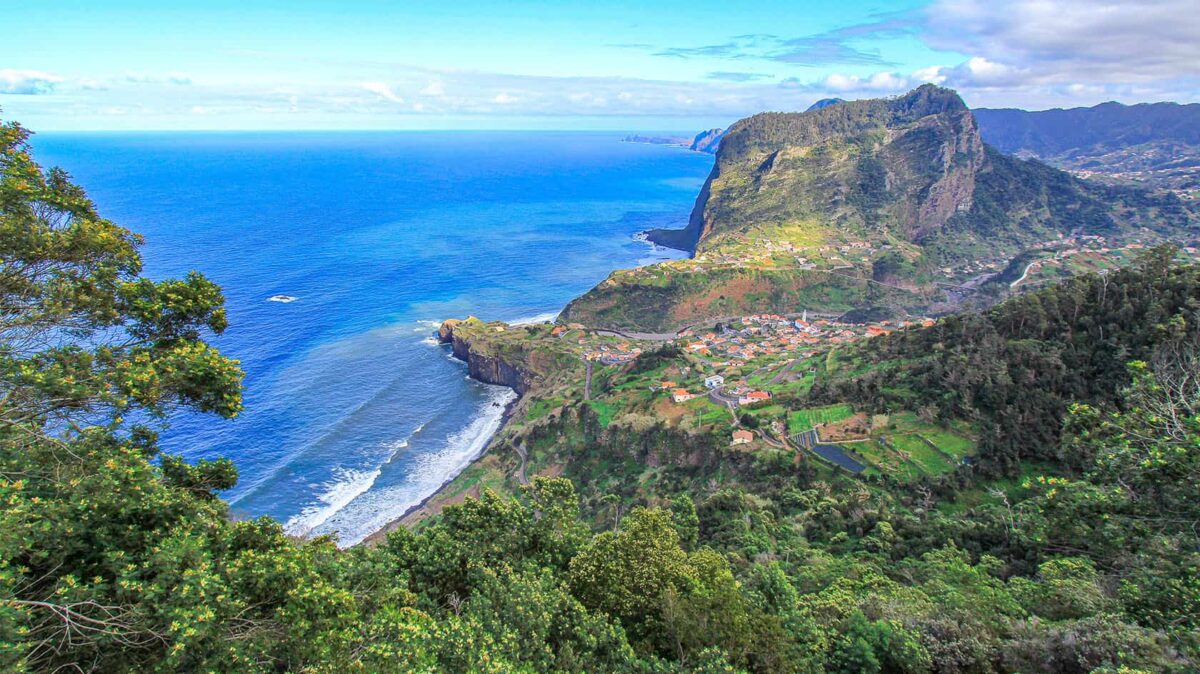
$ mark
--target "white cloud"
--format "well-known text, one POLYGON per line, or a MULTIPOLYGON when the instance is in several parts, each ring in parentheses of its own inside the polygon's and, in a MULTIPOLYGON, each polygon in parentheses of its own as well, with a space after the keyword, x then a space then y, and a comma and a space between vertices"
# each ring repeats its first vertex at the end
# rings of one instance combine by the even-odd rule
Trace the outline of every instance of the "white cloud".
POLYGON ((822 85, 826 90, 843 93, 858 92, 891 92, 908 88, 912 85, 912 79, 892 72, 879 72, 867 77, 862 77, 853 75, 831 74, 823 80, 822 85))
POLYGON ((382 82, 365 82, 360 85, 362 89, 378 95, 380 97, 396 103, 402 103, 405 101, 393 92, 390 86, 382 82))
POLYGON ((519 99, 505 92, 501 92, 495 96, 492 100, 493 102, 501 104, 511 104, 516 103, 519 99))
POLYGON ((420 94, 425 96, 438 97, 446 95, 445 94, 444 86, 441 80, 435 80, 430 82, 427 86, 420 90, 420 94))
POLYGON ((62 77, 46 72, 32 70, 0 69, 0 93, 5 94, 28 95, 46 94, 52 92, 56 85, 64 81, 62 77))
POLYGON ((937 0, 924 12, 922 39, 933 48, 969 55, 965 75, 995 86, 1008 86, 1018 81, 1025 84, 1069 84, 1084 82, 1111 84, 1160 81, 1197 77, 1200 58, 1200 9, 1195 0, 1013 0, 1004 3, 992 0, 937 0))

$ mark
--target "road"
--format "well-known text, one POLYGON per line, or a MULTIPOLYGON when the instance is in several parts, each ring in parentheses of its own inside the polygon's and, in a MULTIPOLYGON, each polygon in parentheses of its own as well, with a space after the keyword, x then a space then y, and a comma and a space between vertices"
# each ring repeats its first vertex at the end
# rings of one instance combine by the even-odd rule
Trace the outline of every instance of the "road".
POLYGON ((594 364, 592 360, 585 360, 585 364, 586 372, 585 379, 584 400, 586 401, 590 400, 590 393, 594 364))
POLYGON ((517 477, 519 484, 524 485, 528 485, 528 480, 526 474, 527 458, 527 452, 522 443, 517 442, 514 446, 519 455, 521 460, 517 477))
POLYGON ((678 338, 678 334, 674 332, 668 333, 651 333, 633 332, 605 329, 598 329, 594 331, 596 334, 622 337, 628 339, 646 341, 664 342, 671 341, 678 338))
POLYGON ((1020 278, 1014 281, 1010 285, 1010 289, 1014 288, 1025 280, 1027 277, 1031 268, 1037 261, 1036 260, 1029 263, 1025 268, 1020 278))
POLYGON ((779 371, 768 383, 768 385, 778 384, 800 361, 796 360, 788 364, 779 371))

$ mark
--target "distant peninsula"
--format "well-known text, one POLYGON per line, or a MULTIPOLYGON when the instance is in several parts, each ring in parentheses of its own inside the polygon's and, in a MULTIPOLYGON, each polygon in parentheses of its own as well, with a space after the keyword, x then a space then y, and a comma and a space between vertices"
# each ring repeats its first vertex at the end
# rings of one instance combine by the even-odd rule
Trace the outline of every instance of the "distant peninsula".
POLYGON ((695 151, 710 154, 716 154, 720 141, 724 134, 724 129, 715 128, 701 132, 692 138, 668 135, 663 136, 653 135, 627 135, 621 140, 625 142, 683 147, 695 151))

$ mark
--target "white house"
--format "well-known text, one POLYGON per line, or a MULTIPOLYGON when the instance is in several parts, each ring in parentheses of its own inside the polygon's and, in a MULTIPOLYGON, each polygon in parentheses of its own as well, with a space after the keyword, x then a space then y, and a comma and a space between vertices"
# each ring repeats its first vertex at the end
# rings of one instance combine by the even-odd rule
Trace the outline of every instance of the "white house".
POLYGON ((708 377, 704 380, 704 384, 707 389, 714 389, 718 388, 724 384, 724 377, 720 375, 713 375, 708 377))

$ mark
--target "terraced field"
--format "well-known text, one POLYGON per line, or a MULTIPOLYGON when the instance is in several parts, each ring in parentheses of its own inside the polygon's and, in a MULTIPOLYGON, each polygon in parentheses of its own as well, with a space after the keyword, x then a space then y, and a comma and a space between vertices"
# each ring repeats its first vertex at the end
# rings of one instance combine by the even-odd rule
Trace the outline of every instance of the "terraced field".
POLYGON ((808 430, 819 424, 840 422, 854 415, 852 407, 848 404, 837 404, 828 406, 793 411, 788 413, 788 425, 789 433, 794 434, 808 430))

